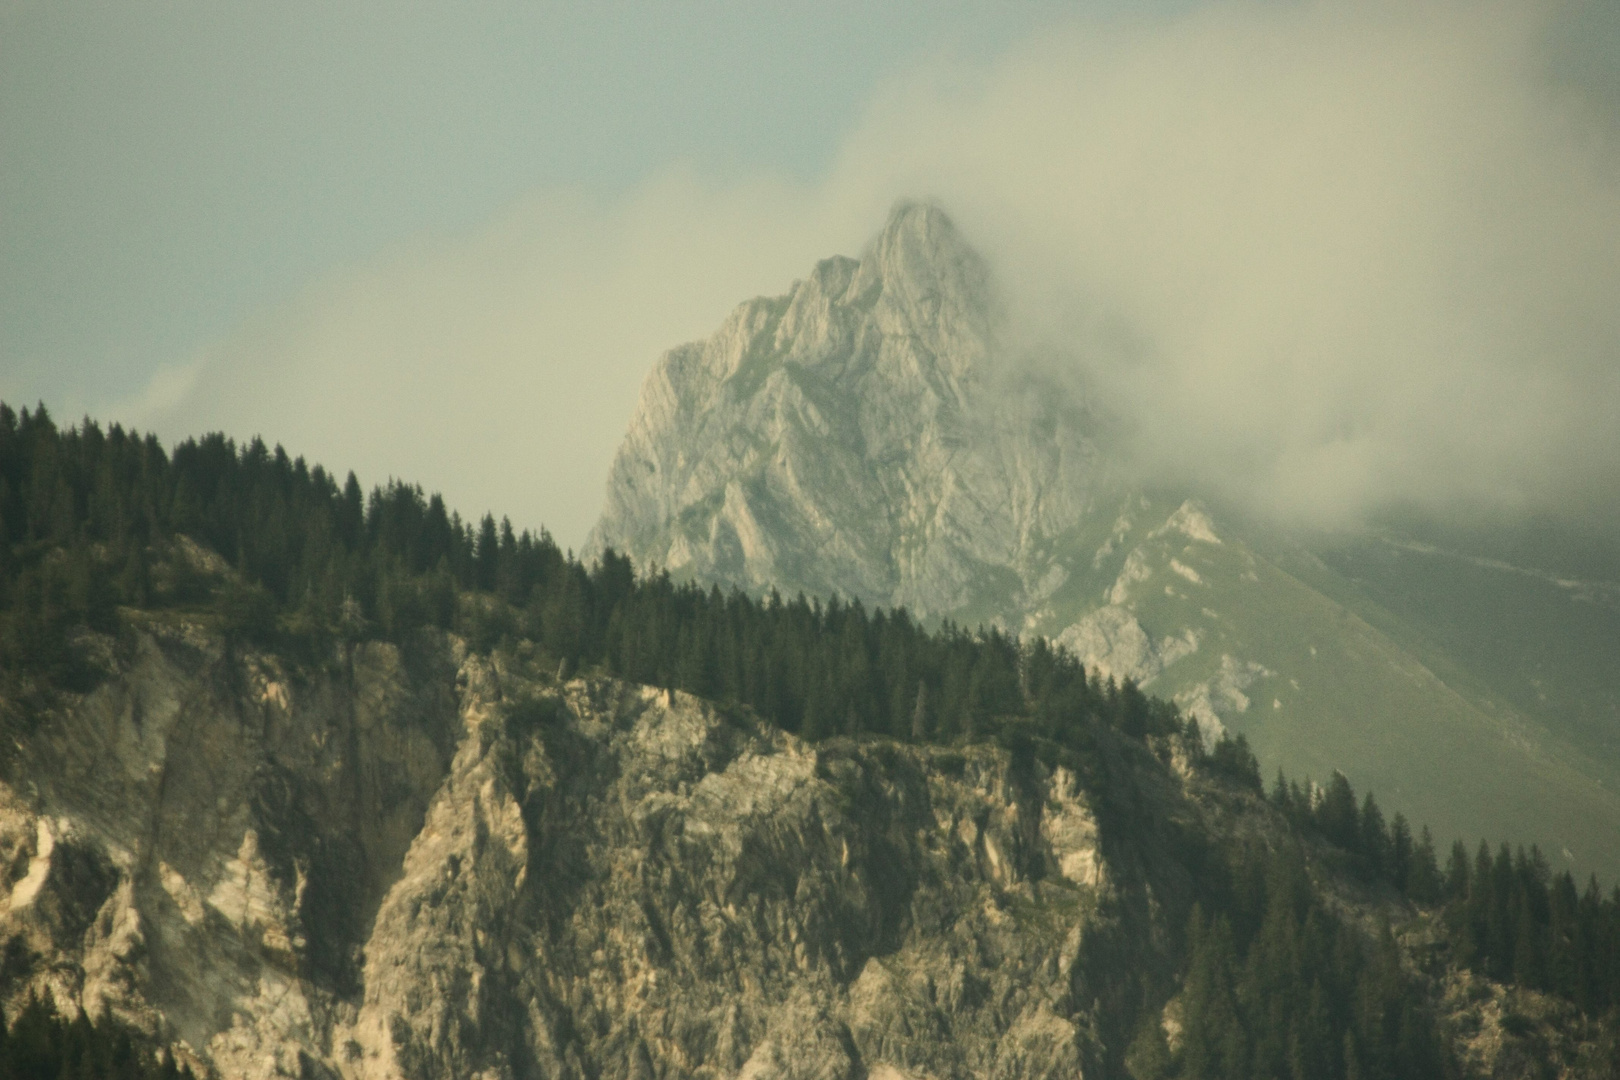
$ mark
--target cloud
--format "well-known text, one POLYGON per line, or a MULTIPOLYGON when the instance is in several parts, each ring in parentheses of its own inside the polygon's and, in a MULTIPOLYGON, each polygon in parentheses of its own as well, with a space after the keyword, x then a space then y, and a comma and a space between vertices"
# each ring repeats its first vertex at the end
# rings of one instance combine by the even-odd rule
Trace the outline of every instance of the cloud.
POLYGON ((1174 18, 1069 24, 978 68, 945 57, 888 84, 819 183, 713 182, 676 168, 619 198, 544 191, 469 236, 429 238, 327 279, 208 351, 178 403, 151 413, 169 435, 219 427, 241 436, 257 432, 372 483, 394 474, 442 491, 466 513, 490 507, 577 544, 597 512, 607 468, 643 376, 661 349, 710 333, 736 301, 784 288, 826 254, 857 251, 896 196, 936 197, 990 256, 1005 284, 1023 350, 1080 371, 1125 422, 1131 453, 1150 476, 1199 483, 1289 520, 1344 525, 1395 503, 1453 515, 1549 514, 1620 521, 1620 157, 1611 120, 1549 77, 1546 41, 1558 15, 1527 4, 1313 4, 1208 6, 1174 18))
POLYGON ((1157 475, 1206 483, 1288 519, 1342 525, 1395 503, 1462 516, 1544 513, 1615 519, 1620 472, 1620 168, 1612 116, 1595 115, 1547 70, 1551 14, 1526 5, 1213 5, 1174 21, 1070 28, 1025 49, 971 80, 920 79, 894 89, 850 147, 844 168, 877 188, 925 190, 952 208, 967 233, 987 240, 1031 342, 1085 370, 1103 398, 1127 416, 1137 459, 1157 475))

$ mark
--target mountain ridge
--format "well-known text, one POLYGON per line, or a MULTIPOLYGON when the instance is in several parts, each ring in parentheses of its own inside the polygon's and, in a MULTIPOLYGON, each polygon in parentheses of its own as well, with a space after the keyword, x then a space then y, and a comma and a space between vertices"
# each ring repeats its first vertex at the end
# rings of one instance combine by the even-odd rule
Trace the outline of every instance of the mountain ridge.
POLYGON ((1400 1080, 1446 1075, 1454 1058, 1464 1077, 1612 1076, 1620 1041, 1600 1017, 1620 996, 1620 899, 1586 894, 1532 851, 1453 855, 1442 878, 1433 846, 1336 776, 1320 791, 1284 784, 1267 796, 1242 739, 1205 740, 1170 704, 1092 675, 1043 640, 938 628, 848 602, 762 601, 636 573, 622 556, 583 566, 542 536, 462 523, 410 484, 361 492, 278 451, 212 437, 174 449, 91 424, 67 431, 0 407, 0 940, 0 1000, 24 1037, 0 1045, 0 1066, 43 1030, 32 996, 225 1077, 649 1080, 692 1075, 770 1080, 1212 1076, 1242 1080, 1306 1054, 1317 1077, 1369 1063, 1400 1080))

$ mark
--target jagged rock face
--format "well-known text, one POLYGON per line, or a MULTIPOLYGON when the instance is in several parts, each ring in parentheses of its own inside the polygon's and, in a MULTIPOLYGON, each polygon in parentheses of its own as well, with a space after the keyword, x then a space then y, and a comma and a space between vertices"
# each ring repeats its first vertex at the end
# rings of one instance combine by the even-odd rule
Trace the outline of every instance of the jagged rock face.
POLYGON ((1084 430, 1087 414, 1064 406, 1047 381, 987 362, 996 348, 998 317, 986 267, 937 207, 904 203, 860 260, 828 258, 786 295, 742 304, 711 339, 668 351, 648 376, 629 432, 613 465, 605 510, 586 547, 593 552, 611 545, 643 564, 750 588, 851 596, 934 615, 962 612, 990 597, 999 614, 1009 596, 1050 591, 1060 581, 1048 544, 1087 512, 1099 459, 1084 430))
POLYGON ((229 649, 219 634, 195 625, 154 623, 107 650, 115 669, 96 691, 40 714, 13 708, 0 795, 0 852, 10 896, 0 901, 0 939, 5 943, 3 979, 10 1013, 30 988, 53 996, 64 1009, 113 1016, 184 1045, 228 1076, 298 1075, 301 1061, 321 1058, 334 1010, 358 988, 360 950, 374 912, 394 878, 456 746, 454 659, 442 641, 404 655, 395 645, 365 644, 347 650, 316 675, 295 680, 275 656, 229 649))
POLYGON ((894 747, 813 750, 787 735, 726 718, 688 696, 613 683, 577 681, 476 721, 381 912, 368 951, 365 998, 350 1050, 358 1076, 541 1075, 780 1077, 1075 1075, 1102 1058, 1078 959, 1103 874, 1091 812, 1068 774, 1043 775, 1020 787, 1003 756, 984 750, 954 759, 954 775, 938 769, 934 751, 894 747), (1018 903, 1043 910, 1038 918, 1019 916, 1018 903))
MULTIPOLYGON (((850 596, 922 615, 991 622, 1057 637, 1094 671, 1147 685, 1198 648, 1204 632, 1193 626, 1143 626, 1133 588, 1172 557, 1164 536, 1220 545, 1203 507, 1172 502, 1162 525, 1138 521, 1151 506, 1092 437, 1099 417, 1070 387, 1009 356, 987 267, 936 206, 903 202, 860 260, 829 258, 783 297, 754 299, 740 306, 710 340, 673 349, 655 364, 611 472, 604 511, 587 544, 588 553, 612 547, 643 566, 756 591, 850 596)), ((1213 732, 1233 710, 1201 675, 1182 690, 1213 732)))
POLYGON ((1068 771, 1012 761, 1004 751, 845 743, 816 748, 688 697, 596 678, 559 685, 514 657, 469 655, 453 637, 427 637, 409 650, 369 643, 302 675, 271 655, 229 648, 215 632, 178 623, 135 632, 103 686, 17 729, 0 790, 0 928, 8 1009, 34 989, 61 1006, 133 1022, 224 1077, 339 1075, 356 1079, 473 1077, 1029 1077, 1098 1075, 1124 1014, 1111 982, 1153 955, 1146 941, 1122 946, 1115 886, 1088 797, 1068 771))

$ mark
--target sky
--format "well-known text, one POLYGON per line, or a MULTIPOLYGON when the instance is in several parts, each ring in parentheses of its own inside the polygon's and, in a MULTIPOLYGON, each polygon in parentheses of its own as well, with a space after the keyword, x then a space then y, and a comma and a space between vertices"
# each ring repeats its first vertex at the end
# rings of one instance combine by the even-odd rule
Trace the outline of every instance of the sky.
POLYGON ((1464 517, 1548 515, 1620 527, 1620 9, 1611 3, 1324 3, 684 5, 198 3, 62 5, 0 0, 0 399, 152 429, 168 440, 215 429, 272 442, 373 485, 395 475, 440 491, 467 515, 489 508, 577 547, 591 524, 641 380, 662 349, 708 334, 745 297, 782 291, 825 255, 857 252, 898 197, 935 198, 988 256, 1008 294, 1023 351, 1083 373, 1127 420, 1135 457, 1154 475, 1200 483, 1293 521, 1346 525, 1397 502, 1464 517))

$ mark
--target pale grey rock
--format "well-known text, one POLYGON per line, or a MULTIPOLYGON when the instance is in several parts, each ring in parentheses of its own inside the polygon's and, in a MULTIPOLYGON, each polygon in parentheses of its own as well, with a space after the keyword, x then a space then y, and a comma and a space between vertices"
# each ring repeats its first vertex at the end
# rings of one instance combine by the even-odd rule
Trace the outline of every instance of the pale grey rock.
POLYGON ((1176 695, 1175 700, 1185 714, 1197 721, 1206 739, 1215 740, 1225 732, 1227 723, 1249 710, 1252 703, 1247 691, 1259 680, 1274 677, 1276 673, 1253 661, 1242 661, 1223 653, 1219 670, 1209 678, 1176 695))
POLYGON ((786 295, 741 304, 712 338, 668 351, 648 374, 634 418, 613 465, 604 510, 587 544, 588 555, 612 546, 642 567, 756 591, 852 596, 865 602, 1050 635, 1102 676, 1151 685, 1200 650, 1207 630, 1190 622, 1149 631, 1138 608, 1145 588, 1208 587, 1181 548, 1223 545, 1207 508, 1184 500, 1167 516, 1118 474, 1095 434, 1103 422, 1078 394, 1009 356, 988 269, 938 208, 903 202, 860 259, 828 258, 786 295))
POLYGON ((1097 823, 1081 791, 1078 779, 1067 769, 1059 767, 1054 770, 1047 792, 1048 798, 1041 821, 1041 831, 1062 876, 1078 885, 1093 887, 1102 885, 1104 868, 1100 853, 1097 823))
POLYGON ((1222 545, 1208 509, 1189 499, 1154 524, 1152 503, 1121 476, 1100 442, 1101 419, 1074 388, 1014 359, 1004 338, 990 272, 938 207, 902 202, 860 259, 829 258, 782 297, 756 299, 739 306, 711 338, 666 352, 647 376, 634 417, 612 468, 603 512, 586 545, 587 555, 612 547, 644 568, 759 591, 852 597, 918 614, 1048 634, 1103 676, 1149 685, 1199 649, 1205 631, 1192 624, 1147 631, 1136 607, 1141 586, 1165 571, 1186 587, 1206 585, 1192 564, 1176 556, 1183 545, 1222 545))
MULTIPOLYGON (((1122 681, 1129 678, 1139 685, 1149 685, 1177 661, 1198 651, 1200 638, 1197 628, 1184 628, 1180 634, 1155 640, 1141 624, 1126 604, 1110 603, 1096 609, 1064 629, 1055 639, 1056 643, 1072 652, 1087 668, 1102 677, 1122 681)), ((1127 573, 1135 573, 1135 567, 1128 562, 1127 573)))
POLYGON ((1075 1015, 1074 966, 1050 963, 1105 884, 1095 819, 1073 776, 1040 772, 1027 784, 1013 777, 1006 757, 988 749, 966 751, 943 773, 927 748, 840 746, 815 750, 780 732, 726 717, 684 694, 579 679, 559 690, 530 686, 507 671, 505 719, 471 729, 386 902, 368 948, 366 1001, 353 1034, 356 1076, 566 1076, 861 1077, 879 1068, 938 1077, 1072 1075, 1102 1059, 1094 1019, 1075 1015), (1074 916, 1036 929, 1004 909, 1015 896, 1036 904, 1072 896, 1074 916))
POLYGON ((1028 607, 1053 593, 1069 575, 1050 545, 1090 511, 1101 466, 1087 411, 1049 380, 1004 361, 997 353, 1000 323, 987 269, 940 210, 927 204, 902 203, 860 260, 828 258, 785 296, 748 301, 711 338, 666 352, 648 375, 629 431, 612 467, 605 509, 586 546, 590 554, 611 546, 644 565, 751 589, 843 595, 932 615, 972 612, 1001 618, 1012 614, 1006 598, 1019 593, 1028 607))
POLYGON ((1213 522, 1207 510, 1195 500, 1190 499, 1183 502, 1167 520, 1149 533, 1149 539, 1156 539, 1174 532, 1189 540, 1218 546, 1224 543, 1215 531, 1213 522))

